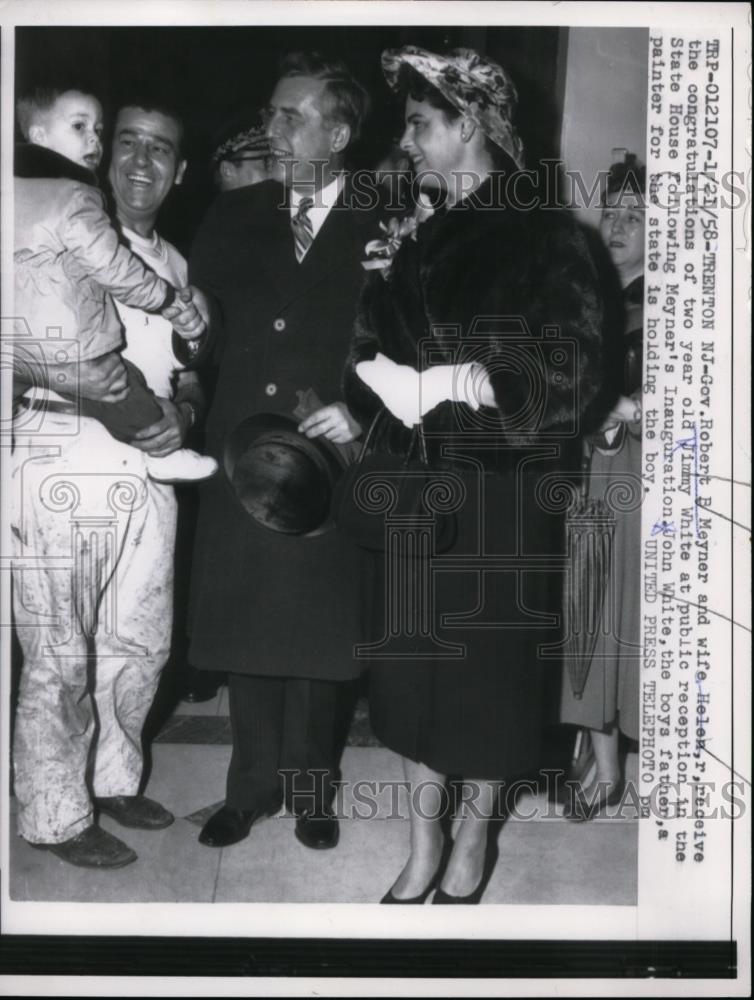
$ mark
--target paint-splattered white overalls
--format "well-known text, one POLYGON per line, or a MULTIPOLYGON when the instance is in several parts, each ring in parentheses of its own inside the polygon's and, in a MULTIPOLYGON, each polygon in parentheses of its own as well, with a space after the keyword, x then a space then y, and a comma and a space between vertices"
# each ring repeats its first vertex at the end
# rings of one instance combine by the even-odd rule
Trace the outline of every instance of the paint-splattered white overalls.
POLYGON ((13 753, 15 794, 19 805, 19 833, 30 842, 59 843, 83 831, 93 821, 90 788, 95 796, 134 795, 142 777, 141 733, 170 646, 176 505, 173 488, 146 479, 143 453, 113 439, 99 422, 66 414, 46 414, 43 435, 20 426, 13 457, 12 504, 14 617, 24 658, 16 716, 13 753))

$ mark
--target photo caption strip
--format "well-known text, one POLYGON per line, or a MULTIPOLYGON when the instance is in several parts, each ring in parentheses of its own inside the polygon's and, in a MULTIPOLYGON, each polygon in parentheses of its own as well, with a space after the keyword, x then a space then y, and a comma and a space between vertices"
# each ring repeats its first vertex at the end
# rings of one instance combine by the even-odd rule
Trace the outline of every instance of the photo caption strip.
POLYGON ((727 277, 732 267, 731 238, 735 210, 744 208, 743 174, 735 174, 731 151, 732 45, 731 35, 650 30, 647 174, 643 481, 645 490, 642 529, 644 588, 640 781, 644 818, 640 832, 640 903, 643 933, 663 936, 668 905, 672 902, 675 935, 699 933, 701 918, 706 934, 729 935, 732 868, 731 823, 743 816, 749 799, 748 781, 734 770, 731 709, 734 678, 730 629, 747 626, 733 622, 732 568, 734 557, 731 440, 735 432, 730 374, 734 363, 731 288, 727 277))

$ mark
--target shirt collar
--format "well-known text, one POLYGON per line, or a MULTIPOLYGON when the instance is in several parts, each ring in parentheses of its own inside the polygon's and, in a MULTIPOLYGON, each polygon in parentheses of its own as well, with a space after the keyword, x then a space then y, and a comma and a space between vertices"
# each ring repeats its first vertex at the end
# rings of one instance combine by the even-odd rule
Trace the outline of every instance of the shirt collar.
POLYGON ((162 240, 155 229, 150 237, 145 237, 130 229, 121 223, 120 227, 123 234, 131 243, 155 252, 159 252, 162 247, 162 240))
MULTIPOLYGON (((313 235, 315 238, 325 221, 330 210, 336 204, 344 183, 344 174, 339 174, 334 180, 311 196, 315 199, 313 206, 309 209, 308 216, 312 224, 313 235)), ((291 189, 290 194, 290 204, 289 208, 291 217, 295 216, 301 201, 306 195, 291 189)))

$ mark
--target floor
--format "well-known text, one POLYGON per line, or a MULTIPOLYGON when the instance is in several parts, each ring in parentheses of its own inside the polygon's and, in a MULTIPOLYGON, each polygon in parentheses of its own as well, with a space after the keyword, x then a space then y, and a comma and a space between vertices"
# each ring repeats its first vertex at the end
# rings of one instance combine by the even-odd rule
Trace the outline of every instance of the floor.
MULTIPOLYGON (((408 821, 401 817, 399 782, 402 776, 399 759, 370 736, 365 704, 361 703, 343 760, 344 787, 336 803, 342 819, 340 843, 335 850, 318 852, 312 865, 313 852, 297 843, 292 817, 283 813, 258 822, 245 842, 221 850, 204 847, 196 841, 200 827, 222 798, 229 755, 226 687, 215 698, 202 704, 179 703, 158 722, 146 794, 166 805, 177 817, 171 828, 151 833, 120 828, 105 817, 101 825, 125 840, 138 854, 138 862, 117 871, 99 872, 74 868, 47 852, 34 850, 12 833, 10 847, 10 896, 17 900, 127 902, 377 902, 402 868, 408 845, 408 821)), ((483 903, 635 905, 637 889, 637 818, 609 816, 580 824, 566 821, 544 793, 524 792, 517 801, 517 815, 507 818, 499 835, 499 860, 484 897, 483 903)), ((629 778, 636 775, 636 754, 629 754, 626 772, 629 778)))

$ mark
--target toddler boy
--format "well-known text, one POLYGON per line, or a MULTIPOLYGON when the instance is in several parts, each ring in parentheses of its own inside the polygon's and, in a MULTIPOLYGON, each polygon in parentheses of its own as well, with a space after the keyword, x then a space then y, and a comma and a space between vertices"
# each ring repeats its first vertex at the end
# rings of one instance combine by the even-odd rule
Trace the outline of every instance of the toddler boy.
MULTIPOLYGON (((24 319, 37 338, 35 345, 42 363, 57 364, 58 345, 49 330, 59 331, 63 339, 77 341, 80 361, 94 360, 122 347, 122 328, 112 296, 125 305, 164 315, 187 342, 198 338, 207 327, 188 288, 179 292, 150 269, 122 243, 108 216, 94 173, 102 157, 102 109, 96 97, 77 90, 58 91, 38 89, 18 102, 19 125, 28 144, 17 147, 15 170, 15 240, 14 247, 16 314, 24 319)), ((139 369, 124 359, 130 388, 123 401, 91 406, 85 398, 80 400, 79 413, 96 417, 118 441, 131 441, 135 433, 160 419, 163 413, 139 369)), ((217 470, 215 460, 181 448, 164 457, 145 456, 148 475, 160 482, 174 482, 207 478, 217 470)), ((42 404, 49 409, 74 409, 75 405, 50 389, 42 404)))

